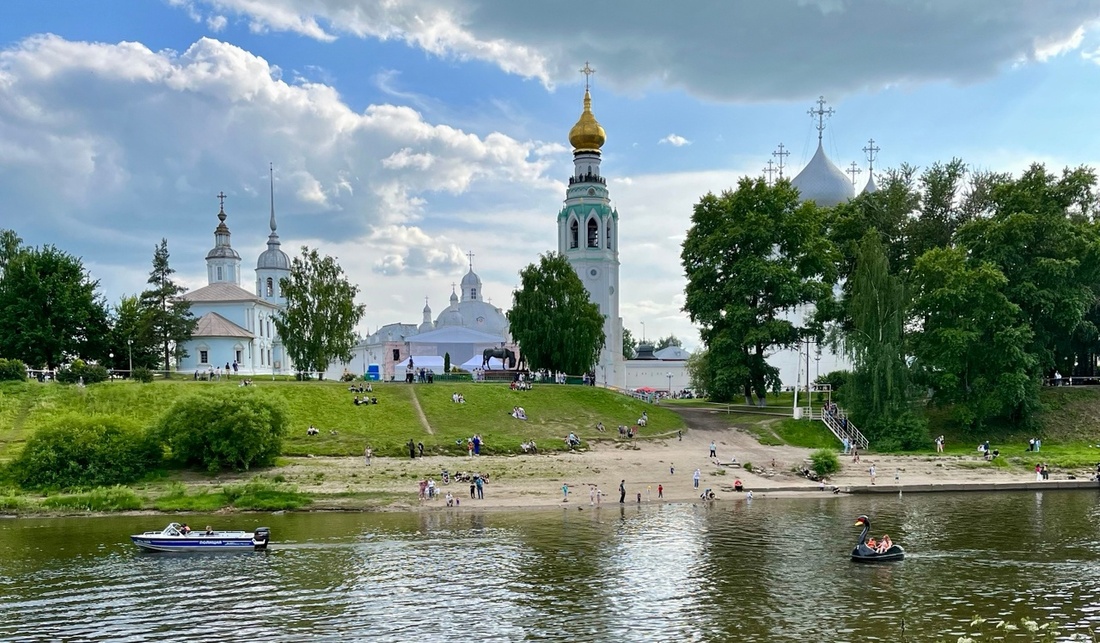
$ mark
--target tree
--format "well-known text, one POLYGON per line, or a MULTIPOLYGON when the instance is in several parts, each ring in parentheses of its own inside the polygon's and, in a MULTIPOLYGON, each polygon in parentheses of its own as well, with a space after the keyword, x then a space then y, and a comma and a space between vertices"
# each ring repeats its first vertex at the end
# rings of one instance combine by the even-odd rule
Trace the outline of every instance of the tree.
POLYGON ((179 297, 187 290, 173 281, 170 276, 176 271, 170 267, 167 240, 162 238, 160 244, 155 248, 150 275, 147 281, 152 287, 144 291, 139 298, 144 312, 144 328, 143 335, 153 340, 161 349, 163 360, 162 365, 165 370, 170 370, 172 362, 188 355, 183 344, 191 338, 197 323, 190 311, 190 302, 179 297))
POLYGON ((623 341, 622 354, 624 359, 632 359, 636 356, 637 342, 630 329, 623 327, 623 341))
POLYGON ((252 467, 272 464, 281 451, 282 442, 289 426, 288 411, 282 402, 253 388, 231 388, 191 395, 175 401, 162 418, 156 432, 162 442, 170 448, 172 458, 185 465, 200 466, 211 472, 227 469, 242 471, 252 467))
POLYGON ((908 302, 900 278, 891 274, 884 247, 877 232, 872 229, 864 236, 856 255, 856 269, 849 285, 850 295, 845 307, 850 318, 850 325, 844 335, 844 348, 854 365, 853 386, 846 388, 845 399, 855 419, 869 438, 879 444, 893 443, 906 448, 918 447, 923 437, 919 430, 922 425, 913 417, 908 405, 908 369, 905 359, 905 341, 904 332, 908 302))
POLYGON ((2 278, 6 267, 10 260, 23 249, 22 240, 13 230, 5 229, 0 229, 0 278, 2 278))
POLYGON ((54 369, 74 357, 89 359, 105 358, 108 328, 106 308, 98 291, 98 283, 88 276, 80 260, 51 246, 23 250, 10 257, 3 277, 0 281, 0 356, 20 360, 32 366, 54 369))
POLYGON ((1038 382, 1032 375, 1037 360, 1028 350, 1033 337, 1020 308, 1004 294, 1009 282, 993 263, 969 259, 963 248, 938 248, 925 253, 917 262, 914 270, 916 290, 913 303, 916 331, 912 340, 915 374, 917 381, 931 389, 933 403, 951 407, 955 418, 968 429, 979 429, 995 417, 1017 424, 1024 423, 1038 406, 1038 382))
POLYGON ((365 305, 353 302, 360 289, 347 280, 342 269, 333 257, 321 257, 316 250, 303 246, 301 256, 292 259, 290 276, 282 280, 281 289, 286 301, 286 309, 276 316, 275 324, 289 357, 300 374, 312 372, 323 373, 333 360, 350 361, 357 338, 354 331, 365 311, 365 305))
POLYGON ((735 191, 726 191, 718 196, 708 192, 694 207, 692 225, 683 244, 681 257, 687 280, 685 310, 700 327, 700 335, 707 348, 708 393, 713 400, 728 401, 740 391, 750 404, 754 393, 762 406, 768 390, 778 386, 778 370, 765 360, 774 349, 794 347, 805 336, 818 332, 809 318, 797 323, 784 316, 829 300, 836 272, 833 247, 825 237, 822 213, 813 202, 800 203, 797 191, 785 180, 770 186, 762 179, 741 178, 735 191))
POLYGON ((142 307, 140 298, 135 295, 124 295, 111 311, 111 332, 110 347, 115 356, 112 367, 118 370, 128 370, 131 366, 131 356, 133 368, 156 369, 159 362, 161 349, 158 338, 150 333, 147 321, 146 310, 142 307))
POLYGON ((682 341, 673 334, 669 334, 667 337, 661 338, 657 341, 654 347, 654 351, 658 351, 671 346, 682 347, 682 341))
POLYGON ((603 318, 598 305, 590 301, 588 293, 573 267, 563 255, 555 253, 540 255, 540 264, 530 264, 520 272, 522 288, 514 293, 512 307, 507 314, 512 335, 519 345, 530 368, 571 373, 588 373, 595 364, 606 340, 603 328, 603 318))

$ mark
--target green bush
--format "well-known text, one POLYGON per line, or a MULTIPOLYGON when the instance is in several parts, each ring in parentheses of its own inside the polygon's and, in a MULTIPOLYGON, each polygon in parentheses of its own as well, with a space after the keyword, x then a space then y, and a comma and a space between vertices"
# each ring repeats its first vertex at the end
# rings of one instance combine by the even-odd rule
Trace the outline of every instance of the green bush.
POLYGON ((59 509, 83 511, 131 511, 143 508, 141 499, 131 488, 119 486, 111 487, 98 487, 86 493, 49 496, 42 501, 42 506, 51 509, 59 509))
POLYGON ((839 461, 835 451, 828 449, 820 449, 812 452, 811 457, 812 467, 815 473, 820 477, 824 477, 833 474, 839 470, 839 461))
POLYGON ((162 452, 161 447, 148 433, 130 419, 106 415, 90 416, 69 413, 59 418, 53 423, 36 431, 29 439, 24 449, 10 466, 13 480, 21 486, 30 489, 86 487, 124 484, 141 478, 160 465, 162 452))
POLYGON ((82 360, 78 359, 71 364, 57 370, 57 380, 62 383, 75 384, 83 381, 84 384, 91 384, 105 381, 109 378, 107 368, 99 364, 89 365, 82 360))
POLYGON ((254 479, 242 485, 227 485, 223 487, 222 494, 227 501, 236 509, 252 511, 267 511, 296 510, 312 502, 308 495, 299 492, 293 486, 276 484, 263 479, 254 479))
POLYGON ((742 468, 746 471, 751 473, 753 470, 753 466, 751 462, 745 462, 742 466, 742 468))
POLYGON ((4 359, 0 358, 0 381, 21 381, 26 380, 27 376, 26 366, 22 361, 13 359, 4 359))
POLYGON ((134 380, 145 383, 151 383, 154 378, 154 374, 152 370, 144 367, 139 367, 132 370, 131 376, 134 380))
POLYGON ((251 387, 204 392, 179 399, 167 411, 158 425, 156 432, 162 442, 170 448, 172 458, 185 466, 197 466, 213 472, 225 469, 247 470, 251 467, 270 465, 280 453, 289 422, 287 410, 283 404, 251 387))

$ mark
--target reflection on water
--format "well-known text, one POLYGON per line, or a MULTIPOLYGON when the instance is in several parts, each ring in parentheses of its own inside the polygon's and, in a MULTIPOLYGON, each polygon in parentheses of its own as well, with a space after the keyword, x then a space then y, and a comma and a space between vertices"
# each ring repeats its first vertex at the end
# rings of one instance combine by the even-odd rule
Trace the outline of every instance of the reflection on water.
POLYGON ((666 641, 951 641, 968 631, 971 617, 1053 619, 1068 633, 1100 625, 1100 494, 1093 492, 929 495, 740 501, 714 505, 615 506, 520 513, 331 514, 193 516, 190 522, 229 528, 272 527, 273 545, 267 554, 144 554, 129 544, 128 534, 161 527, 162 518, 134 517, 4 520, 0 529, 0 639, 21 641, 198 639, 439 641, 460 636, 463 640, 666 641), (908 550, 905 562, 889 565, 854 565, 846 557, 859 532, 852 520, 861 512, 872 516, 874 534, 888 533, 908 550))

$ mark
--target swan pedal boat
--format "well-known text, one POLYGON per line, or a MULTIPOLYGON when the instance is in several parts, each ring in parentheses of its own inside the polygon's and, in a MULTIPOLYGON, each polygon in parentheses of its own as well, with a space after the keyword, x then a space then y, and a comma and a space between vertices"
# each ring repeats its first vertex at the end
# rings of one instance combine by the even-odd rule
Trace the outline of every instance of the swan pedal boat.
POLYGON ((266 551, 271 531, 266 527, 259 527, 254 532, 244 531, 213 531, 209 533, 196 530, 184 535, 180 523, 173 522, 161 531, 148 531, 141 534, 130 535, 132 542, 140 548, 151 551, 168 552, 231 551, 266 551))
POLYGON ((895 544, 883 552, 878 552, 866 545, 867 536, 870 531, 870 522, 868 516, 858 516, 855 526, 863 526, 858 544, 852 549, 851 560, 855 562, 873 563, 899 561, 904 559, 904 549, 899 545, 895 544))

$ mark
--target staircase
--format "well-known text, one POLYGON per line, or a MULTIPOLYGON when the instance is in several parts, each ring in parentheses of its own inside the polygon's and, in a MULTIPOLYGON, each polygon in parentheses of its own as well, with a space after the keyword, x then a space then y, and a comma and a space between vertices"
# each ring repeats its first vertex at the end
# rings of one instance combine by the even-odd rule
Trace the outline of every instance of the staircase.
POLYGON ((842 443, 847 437, 849 444, 862 450, 867 450, 869 443, 866 438, 847 417, 843 409, 837 408, 836 412, 831 414, 820 408, 802 408, 802 417, 822 421, 842 443))

